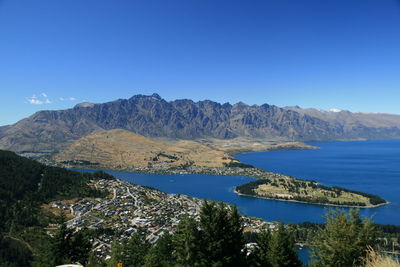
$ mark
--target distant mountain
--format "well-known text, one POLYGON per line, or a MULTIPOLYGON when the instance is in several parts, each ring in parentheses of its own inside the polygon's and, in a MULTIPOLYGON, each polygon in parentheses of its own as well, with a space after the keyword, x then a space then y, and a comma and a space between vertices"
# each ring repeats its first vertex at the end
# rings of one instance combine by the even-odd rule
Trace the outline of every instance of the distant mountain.
POLYGON ((148 137, 162 137, 184 139, 209 138, 226 139, 238 137, 261 138, 277 138, 281 140, 298 141, 325 140, 370 139, 389 139, 400 138, 400 116, 381 114, 366 114, 345 112, 330 112, 326 114, 322 111, 303 109, 297 107, 283 108, 266 104, 260 106, 256 105, 249 106, 241 102, 233 105, 228 103, 222 104, 207 100, 196 102, 187 99, 171 101, 164 100, 157 93, 149 96, 137 95, 129 99, 122 99, 101 104, 84 103, 76 105, 73 109, 54 111, 41 111, 12 125, 0 128, 0 148, 16 151, 51 152, 58 151, 80 138, 98 130, 124 129, 148 137))
POLYGON ((294 107, 285 107, 285 109, 294 111, 303 114, 318 118, 325 121, 332 123, 342 124, 348 128, 359 126, 374 128, 383 128, 400 127, 400 116, 391 114, 379 113, 365 113, 361 112, 353 113, 345 110, 333 109, 329 111, 311 108, 305 109, 296 106, 294 107))

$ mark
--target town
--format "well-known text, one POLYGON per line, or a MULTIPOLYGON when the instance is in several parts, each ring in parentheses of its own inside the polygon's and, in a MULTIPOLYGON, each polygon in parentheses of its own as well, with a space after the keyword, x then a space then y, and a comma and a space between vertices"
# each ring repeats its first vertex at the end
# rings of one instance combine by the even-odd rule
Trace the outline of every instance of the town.
MULTIPOLYGON (((167 194, 155 189, 136 185, 116 179, 112 180, 103 180, 92 180, 90 185, 99 190, 106 190, 110 194, 105 198, 88 198, 60 201, 54 201, 45 206, 47 209, 55 214, 59 214, 63 211, 67 219, 67 227, 74 230, 79 230, 84 228, 96 230, 103 229, 108 229, 112 231, 105 231, 92 240, 94 250, 98 256, 108 259, 111 247, 115 234, 118 233, 118 239, 130 238, 131 234, 140 230, 146 232, 147 236, 147 240, 151 243, 155 243, 161 235, 167 232, 172 234, 183 216, 192 216, 198 219, 201 207, 205 200, 180 194, 167 194)), ((272 229, 276 228, 276 224, 271 222, 266 222, 262 219, 242 216, 244 224, 245 231, 258 232, 266 228, 272 229)), ((48 231, 50 235, 59 226, 55 225, 49 225, 48 231)))

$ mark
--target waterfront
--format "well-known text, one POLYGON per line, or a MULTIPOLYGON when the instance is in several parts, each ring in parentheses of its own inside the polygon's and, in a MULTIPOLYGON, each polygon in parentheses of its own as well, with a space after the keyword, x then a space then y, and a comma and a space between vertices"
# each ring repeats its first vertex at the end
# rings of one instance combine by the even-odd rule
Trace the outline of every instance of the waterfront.
MULTIPOLYGON (((380 195, 391 202, 389 205, 371 209, 362 209, 361 214, 367 216, 374 216, 374 221, 385 224, 400 224, 399 190, 400 186, 400 141, 370 141, 366 142, 335 142, 311 143, 322 148, 318 150, 276 151, 250 153, 237 155, 237 159, 261 168, 280 173, 288 174, 299 178, 312 179, 327 185, 335 185, 380 195)), ((240 196, 232 192, 235 186, 246 183, 253 180, 253 178, 238 176, 191 174, 176 175, 166 174, 146 174, 122 171, 106 171, 118 178, 133 183, 152 187, 168 193, 179 193, 202 198, 226 202, 237 205, 240 211, 246 215, 259 217, 269 221, 280 221, 297 223, 306 221, 317 222, 322 222, 325 211, 328 207, 324 206, 279 201, 240 196)))
POLYGON ((298 178, 315 180, 329 186, 340 186, 346 188, 379 195, 390 202, 390 204, 377 208, 360 210, 362 215, 369 216, 373 216, 374 221, 379 223, 400 225, 400 140, 390 140, 386 141, 363 141, 341 142, 318 142, 308 143, 311 145, 321 147, 321 149, 315 150, 274 151, 242 154, 236 156, 239 160, 267 170, 293 176, 298 178))

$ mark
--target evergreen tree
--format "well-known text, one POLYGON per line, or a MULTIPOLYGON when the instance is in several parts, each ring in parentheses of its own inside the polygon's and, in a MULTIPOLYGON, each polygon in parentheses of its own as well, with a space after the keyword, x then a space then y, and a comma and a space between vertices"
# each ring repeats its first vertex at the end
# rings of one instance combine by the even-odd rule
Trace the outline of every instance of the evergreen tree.
POLYGON ((126 244, 126 240, 124 240, 120 241, 115 239, 112 244, 111 252, 110 254, 111 257, 109 261, 108 262, 107 266, 112 267, 116 267, 118 263, 123 263, 125 260, 125 253, 124 248, 126 244))
POLYGON ((88 262, 89 256, 91 252, 92 245, 90 241, 88 236, 84 234, 84 230, 75 233, 71 236, 70 241, 70 259, 74 262, 78 262, 84 265, 88 262))
POLYGON ((360 218, 358 210, 352 210, 348 213, 338 210, 330 210, 326 216, 326 224, 325 228, 319 230, 313 243, 312 250, 312 263, 314 267, 347 266, 352 266, 361 264, 366 255, 368 246, 373 246, 376 241, 376 233, 371 219, 360 218))
POLYGON ((144 262, 144 257, 149 252, 150 244, 146 241, 145 237, 145 233, 141 231, 138 231, 131 236, 128 240, 125 239, 119 242, 114 240, 111 253, 111 258, 109 262, 108 266, 113 267, 117 266, 118 263, 122 263, 124 267, 125 266, 137 267, 138 266, 143 266, 144 262))
POLYGON ((284 226, 283 223, 280 223, 277 230, 272 233, 269 244, 269 261, 272 267, 293 267, 302 266, 302 264, 298 258, 295 248, 295 242, 293 233, 289 232, 284 226))
POLYGON ((249 264, 250 266, 259 267, 271 267, 269 256, 269 254, 271 235, 270 231, 266 229, 266 230, 259 234, 257 240, 257 246, 254 250, 249 256, 248 258, 249 264))
POLYGON ((52 241, 51 248, 52 262, 56 265, 67 263, 76 262, 83 264, 87 263, 87 262, 91 248, 92 247, 88 237, 84 234, 82 230, 75 233, 70 229, 67 229, 65 215, 62 211, 58 219, 60 227, 56 233, 52 241))
POLYGON ((125 258, 124 265, 129 266, 136 267, 143 266, 144 262, 144 258, 145 256, 148 252, 150 248, 150 243, 146 240, 146 236, 144 232, 142 231, 138 231, 131 236, 127 243, 125 248, 124 249, 126 253, 125 254, 125 258))
MULTIPOLYGON (((89 255, 88 262, 85 266, 90 267, 106 267, 107 265, 105 259, 99 256, 97 256, 95 252, 91 252, 89 255)), ((116 264, 113 266, 117 266, 116 264)))
POLYGON ((217 204, 205 202, 201 210, 199 222, 187 218, 179 225, 175 239, 177 262, 184 266, 212 266, 216 267, 231 266, 243 266, 245 262, 244 240, 243 235, 243 228, 239 214, 236 208, 231 208, 221 203, 217 204))
POLYGON ((157 242, 149 251, 145 257, 144 264, 145 267, 170 267, 174 265, 174 260, 172 255, 173 251, 173 243, 172 236, 167 233, 162 236, 161 236, 157 242))
POLYGON ((243 229, 239 213, 235 207, 230 210, 228 209, 230 208, 222 203, 217 204, 205 202, 202 208, 200 216, 200 226, 202 241, 202 248, 204 257, 203 260, 207 266, 224 266, 243 265, 245 257, 244 246, 243 229))
POLYGON ((52 256, 52 260, 55 265, 60 265, 64 263, 70 263, 71 259, 69 257, 70 253, 70 239, 72 234, 71 230, 67 229, 65 213, 63 212, 62 211, 58 219, 58 224, 59 222, 60 227, 55 234, 52 243, 51 248, 52 256))
POLYGON ((173 245, 175 250, 174 257, 179 266, 191 266, 196 267, 205 266, 205 264, 201 261, 202 257, 201 253, 202 249, 201 236, 200 232, 198 228, 198 224, 193 218, 189 217, 184 217, 178 225, 176 232, 173 237, 173 245))
POLYGON ((32 265, 34 267, 51 267, 55 266, 54 260, 53 247, 53 238, 47 235, 41 235, 38 239, 35 249, 37 250, 37 254, 34 258, 32 265))

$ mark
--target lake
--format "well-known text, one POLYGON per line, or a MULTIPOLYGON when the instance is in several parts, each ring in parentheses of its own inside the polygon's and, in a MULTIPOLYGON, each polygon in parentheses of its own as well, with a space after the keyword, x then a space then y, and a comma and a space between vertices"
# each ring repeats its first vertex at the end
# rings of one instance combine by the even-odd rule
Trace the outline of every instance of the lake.
MULTIPOLYGON (((327 142, 309 143, 322 148, 317 150, 300 150, 259 152, 242 154, 235 156, 241 161, 263 169, 300 178, 315 180, 326 185, 334 185, 380 195, 392 203, 381 207, 370 209, 362 209, 361 214, 367 216, 373 216, 374 221, 378 223, 400 225, 400 141, 389 141, 341 142, 327 142)), ((181 193, 186 195, 235 204, 243 214, 259 217, 269 221, 278 221, 298 223, 306 221, 317 222, 323 222, 323 216, 328 208, 324 206, 260 199, 236 195, 233 191, 234 186, 246 183, 255 179, 239 176, 201 175, 197 174, 173 175, 145 174, 119 171, 106 171, 116 177, 126 181, 155 188, 168 193, 181 193)))
MULTIPOLYGON (((317 142, 308 144, 320 147, 321 149, 313 150, 274 151, 242 154, 237 156, 238 159, 246 163, 250 163, 257 167, 292 176, 305 179, 311 179, 330 186, 334 185, 379 195, 392 203, 381 207, 370 209, 362 209, 361 214, 367 216, 373 216, 374 221, 378 223, 400 225, 400 140, 391 140, 387 141, 365 141, 343 142, 317 142)), ((304 216, 304 221, 310 218, 308 214, 304 216)), ((322 211, 316 211, 320 217, 322 211)), ((309 221, 315 221, 315 217, 309 221)))

